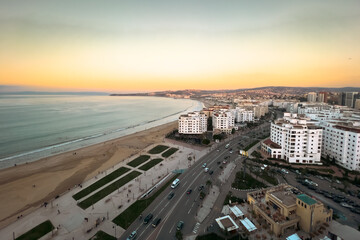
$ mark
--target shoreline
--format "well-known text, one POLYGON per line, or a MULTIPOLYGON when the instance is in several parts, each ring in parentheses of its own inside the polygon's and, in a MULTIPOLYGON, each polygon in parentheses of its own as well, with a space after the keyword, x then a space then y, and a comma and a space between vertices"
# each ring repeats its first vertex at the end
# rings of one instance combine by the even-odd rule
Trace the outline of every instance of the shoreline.
POLYGON ((3 169, 0 169, 0 202, 1 206, 7 206, 6 209, 2 209, 0 219, 0 228, 2 228, 15 219, 18 214, 26 214, 39 207, 42 203, 62 194, 75 185, 80 184, 132 156, 141 152, 147 147, 153 144, 162 143, 166 134, 176 128, 178 121, 173 121, 141 131, 89 146, 47 157, 31 162, 3 169))
POLYGON ((79 149, 109 141, 130 135, 135 133, 166 124, 170 122, 177 121, 177 116, 186 112, 193 111, 201 106, 201 110, 205 106, 203 102, 198 100, 191 100, 197 103, 187 108, 180 111, 163 117, 158 119, 154 119, 143 123, 118 129, 114 129, 109 132, 105 132, 97 133, 91 136, 83 136, 78 139, 74 139, 64 142, 55 143, 51 145, 44 146, 40 148, 18 153, 0 158, 0 170, 33 162, 41 160, 41 159, 71 151, 75 151, 79 149))

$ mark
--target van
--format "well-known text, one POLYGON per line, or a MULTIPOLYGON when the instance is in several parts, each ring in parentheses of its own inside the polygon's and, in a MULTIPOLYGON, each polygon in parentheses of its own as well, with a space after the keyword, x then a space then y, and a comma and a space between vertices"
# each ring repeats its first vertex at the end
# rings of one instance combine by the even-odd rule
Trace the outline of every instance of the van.
POLYGON ((154 228, 160 223, 161 219, 162 218, 158 218, 154 220, 152 224, 152 225, 154 228))
POLYGON ((149 222, 153 217, 153 213, 152 215, 151 213, 147 215, 144 220, 144 224, 150 223, 149 222))
POLYGON ((179 185, 180 181, 179 179, 175 179, 172 184, 171 187, 172 188, 174 189, 175 188, 179 185))

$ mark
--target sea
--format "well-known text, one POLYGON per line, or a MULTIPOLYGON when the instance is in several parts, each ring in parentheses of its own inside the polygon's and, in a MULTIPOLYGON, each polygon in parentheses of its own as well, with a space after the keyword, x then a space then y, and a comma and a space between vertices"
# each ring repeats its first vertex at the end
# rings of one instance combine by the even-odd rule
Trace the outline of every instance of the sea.
POLYGON ((200 110, 204 107, 201 102, 188 99, 177 99, 161 97, 123 96, 66 95, 0 95, 0 168, 5 168, 19 164, 34 161, 49 156, 77 149, 120 137, 177 120, 180 114, 192 111, 200 110))

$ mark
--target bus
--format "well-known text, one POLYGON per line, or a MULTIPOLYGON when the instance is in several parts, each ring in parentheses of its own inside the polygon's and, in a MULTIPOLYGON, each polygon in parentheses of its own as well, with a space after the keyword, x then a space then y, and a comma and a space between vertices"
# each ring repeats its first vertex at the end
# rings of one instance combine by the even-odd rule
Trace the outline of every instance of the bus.
POLYGON ((229 148, 230 144, 226 144, 225 148, 227 148, 225 149, 229 148))
POLYGON ((174 189, 175 188, 179 185, 180 181, 179 179, 175 179, 172 184, 171 187, 172 188, 174 189))

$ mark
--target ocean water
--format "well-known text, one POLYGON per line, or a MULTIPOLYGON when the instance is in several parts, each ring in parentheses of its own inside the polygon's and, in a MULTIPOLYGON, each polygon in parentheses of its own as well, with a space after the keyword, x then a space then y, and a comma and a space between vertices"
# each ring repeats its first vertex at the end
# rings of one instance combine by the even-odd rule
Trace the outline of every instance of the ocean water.
POLYGON ((176 120, 181 113, 198 110, 202 109, 202 103, 188 99, 176 99, 156 97, 124 97, 114 96, 34 95, 0 95, 0 168, 3 168, 26 162, 34 161, 44 157, 76 149, 130 134, 176 120))

